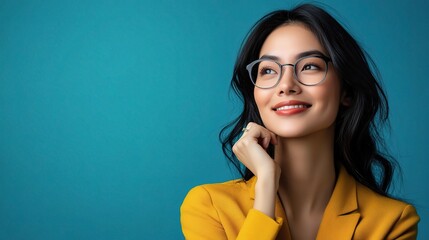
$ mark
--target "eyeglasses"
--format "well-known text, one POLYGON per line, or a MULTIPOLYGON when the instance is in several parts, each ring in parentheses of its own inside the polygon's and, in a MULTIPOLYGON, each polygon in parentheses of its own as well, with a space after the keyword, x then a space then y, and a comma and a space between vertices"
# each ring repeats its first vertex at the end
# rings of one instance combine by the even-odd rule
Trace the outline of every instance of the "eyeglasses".
POLYGON ((266 89, 273 88, 278 85, 282 76, 284 66, 289 66, 293 67, 294 78, 300 83, 306 86, 313 86, 319 84, 325 80, 328 70, 328 64, 331 60, 329 57, 316 55, 318 56, 306 56, 298 59, 295 64, 281 64, 271 59, 262 58, 254 61, 246 66, 248 72, 251 80, 254 85, 259 88, 266 89))

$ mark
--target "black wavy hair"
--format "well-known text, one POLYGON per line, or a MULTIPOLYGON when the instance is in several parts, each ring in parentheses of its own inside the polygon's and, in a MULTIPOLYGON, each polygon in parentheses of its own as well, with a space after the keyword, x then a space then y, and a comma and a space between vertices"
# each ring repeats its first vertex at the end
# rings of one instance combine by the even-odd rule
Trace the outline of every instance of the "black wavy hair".
MULTIPOLYGON (((350 99, 350 106, 341 106, 336 119, 334 151, 335 162, 343 165, 356 180, 378 193, 387 196, 392 179, 394 170, 397 163, 392 157, 381 152, 384 142, 377 127, 387 123, 389 110, 386 96, 377 79, 379 75, 376 66, 367 53, 362 49, 354 38, 328 13, 320 7, 312 4, 302 4, 290 10, 280 10, 269 13, 260 19, 252 28, 242 45, 234 67, 231 83, 231 87, 244 104, 241 114, 233 121, 222 129, 219 136, 224 154, 245 180, 250 179, 254 174, 240 163, 232 151, 232 147, 241 134, 242 128, 250 122, 254 122, 263 125, 253 94, 254 86, 251 81, 246 70, 246 65, 259 58, 260 50, 265 40, 271 32, 280 26, 291 23, 300 23, 305 25, 313 32, 327 52, 338 75, 341 80, 342 88, 350 99)), ((268 153, 273 157, 275 148, 271 145, 268 149, 268 153)))

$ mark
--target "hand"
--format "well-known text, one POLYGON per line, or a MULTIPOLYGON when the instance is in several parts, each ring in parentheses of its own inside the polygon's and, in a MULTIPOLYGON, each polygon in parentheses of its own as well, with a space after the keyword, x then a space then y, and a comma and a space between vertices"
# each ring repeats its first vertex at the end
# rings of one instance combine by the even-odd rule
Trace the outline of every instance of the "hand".
POLYGON ((234 145, 232 149, 234 153, 237 157, 255 176, 260 177, 265 176, 265 174, 272 176, 276 174, 278 166, 266 151, 270 143, 277 144, 277 136, 273 133, 267 129, 255 123, 250 122, 245 129, 244 133, 241 137, 234 145))
POLYGON ((275 220, 275 204, 281 171, 279 166, 269 155, 266 151, 270 143, 277 144, 277 136, 273 133, 265 128, 255 123, 249 123, 246 128, 242 136, 235 144, 232 149, 237 158, 258 178, 255 187, 255 200, 253 208, 262 212, 275 220))

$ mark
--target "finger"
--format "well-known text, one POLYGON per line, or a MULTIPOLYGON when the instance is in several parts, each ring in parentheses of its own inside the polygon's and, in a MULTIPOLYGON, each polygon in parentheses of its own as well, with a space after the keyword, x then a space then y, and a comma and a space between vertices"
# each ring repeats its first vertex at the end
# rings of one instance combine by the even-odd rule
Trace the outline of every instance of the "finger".
POLYGON ((259 138, 262 146, 263 148, 267 149, 270 143, 270 142, 274 141, 275 143, 276 136, 271 132, 265 128, 261 127, 260 132, 259 138))
POLYGON ((277 136, 273 133, 264 127, 257 124, 253 122, 249 122, 247 126, 243 129, 243 133, 241 137, 243 137, 249 133, 249 134, 251 134, 246 137, 251 137, 255 139, 255 141, 265 149, 267 149, 270 143, 275 144, 273 145, 277 144, 277 136))
POLYGON ((250 122, 249 122, 246 127, 245 126, 242 130, 242 136, 244 136, 251 128, 254 123, 250 122))
POLYGON ((278 142, 277 135, 267 129, 263 127, 261 127, 262 129, 261 137, 263 138, 263 144, 264 148, 266 148, 268 147, 270 143, 274 145, 276 145, 278 142))
POLYGON ((278 141, 278 139, 277 134, 276 136, 273 132, 269 132, 271 133, 271 142, 273 145, 277 145, 278 141))

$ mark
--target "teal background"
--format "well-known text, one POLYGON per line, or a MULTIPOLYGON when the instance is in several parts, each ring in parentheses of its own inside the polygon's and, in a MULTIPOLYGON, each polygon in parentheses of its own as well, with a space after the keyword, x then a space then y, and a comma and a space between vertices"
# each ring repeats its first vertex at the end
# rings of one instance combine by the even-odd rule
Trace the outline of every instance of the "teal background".
MULTIPOLYGON (((270 11, 293 6, 298 1, 225 1, 136 1, 130 0, 112 1, 36 1, 2 0, 0 6, 0 239, 182 239, 179 218, 179 207, 188 190, 198 184, 223 181, 237 177, 228 167, 217 139, 218 132, 240 109, 240 103, 228 94, 232 68, 242 39, 256 20, 270 11)), ((391 132, 387 137, 392 153, 402 165, 404 178, 394 192, 415 204, 421 217, 419 239, 429 239, 428 145, 426 138, 429 133, 428 121, 429 117, 428 44, 429 20, 427 16, 428 1, 350 1, 330 0, 328 10, 344 24, 372 56, 380 69, 391 105, 391 132)))

